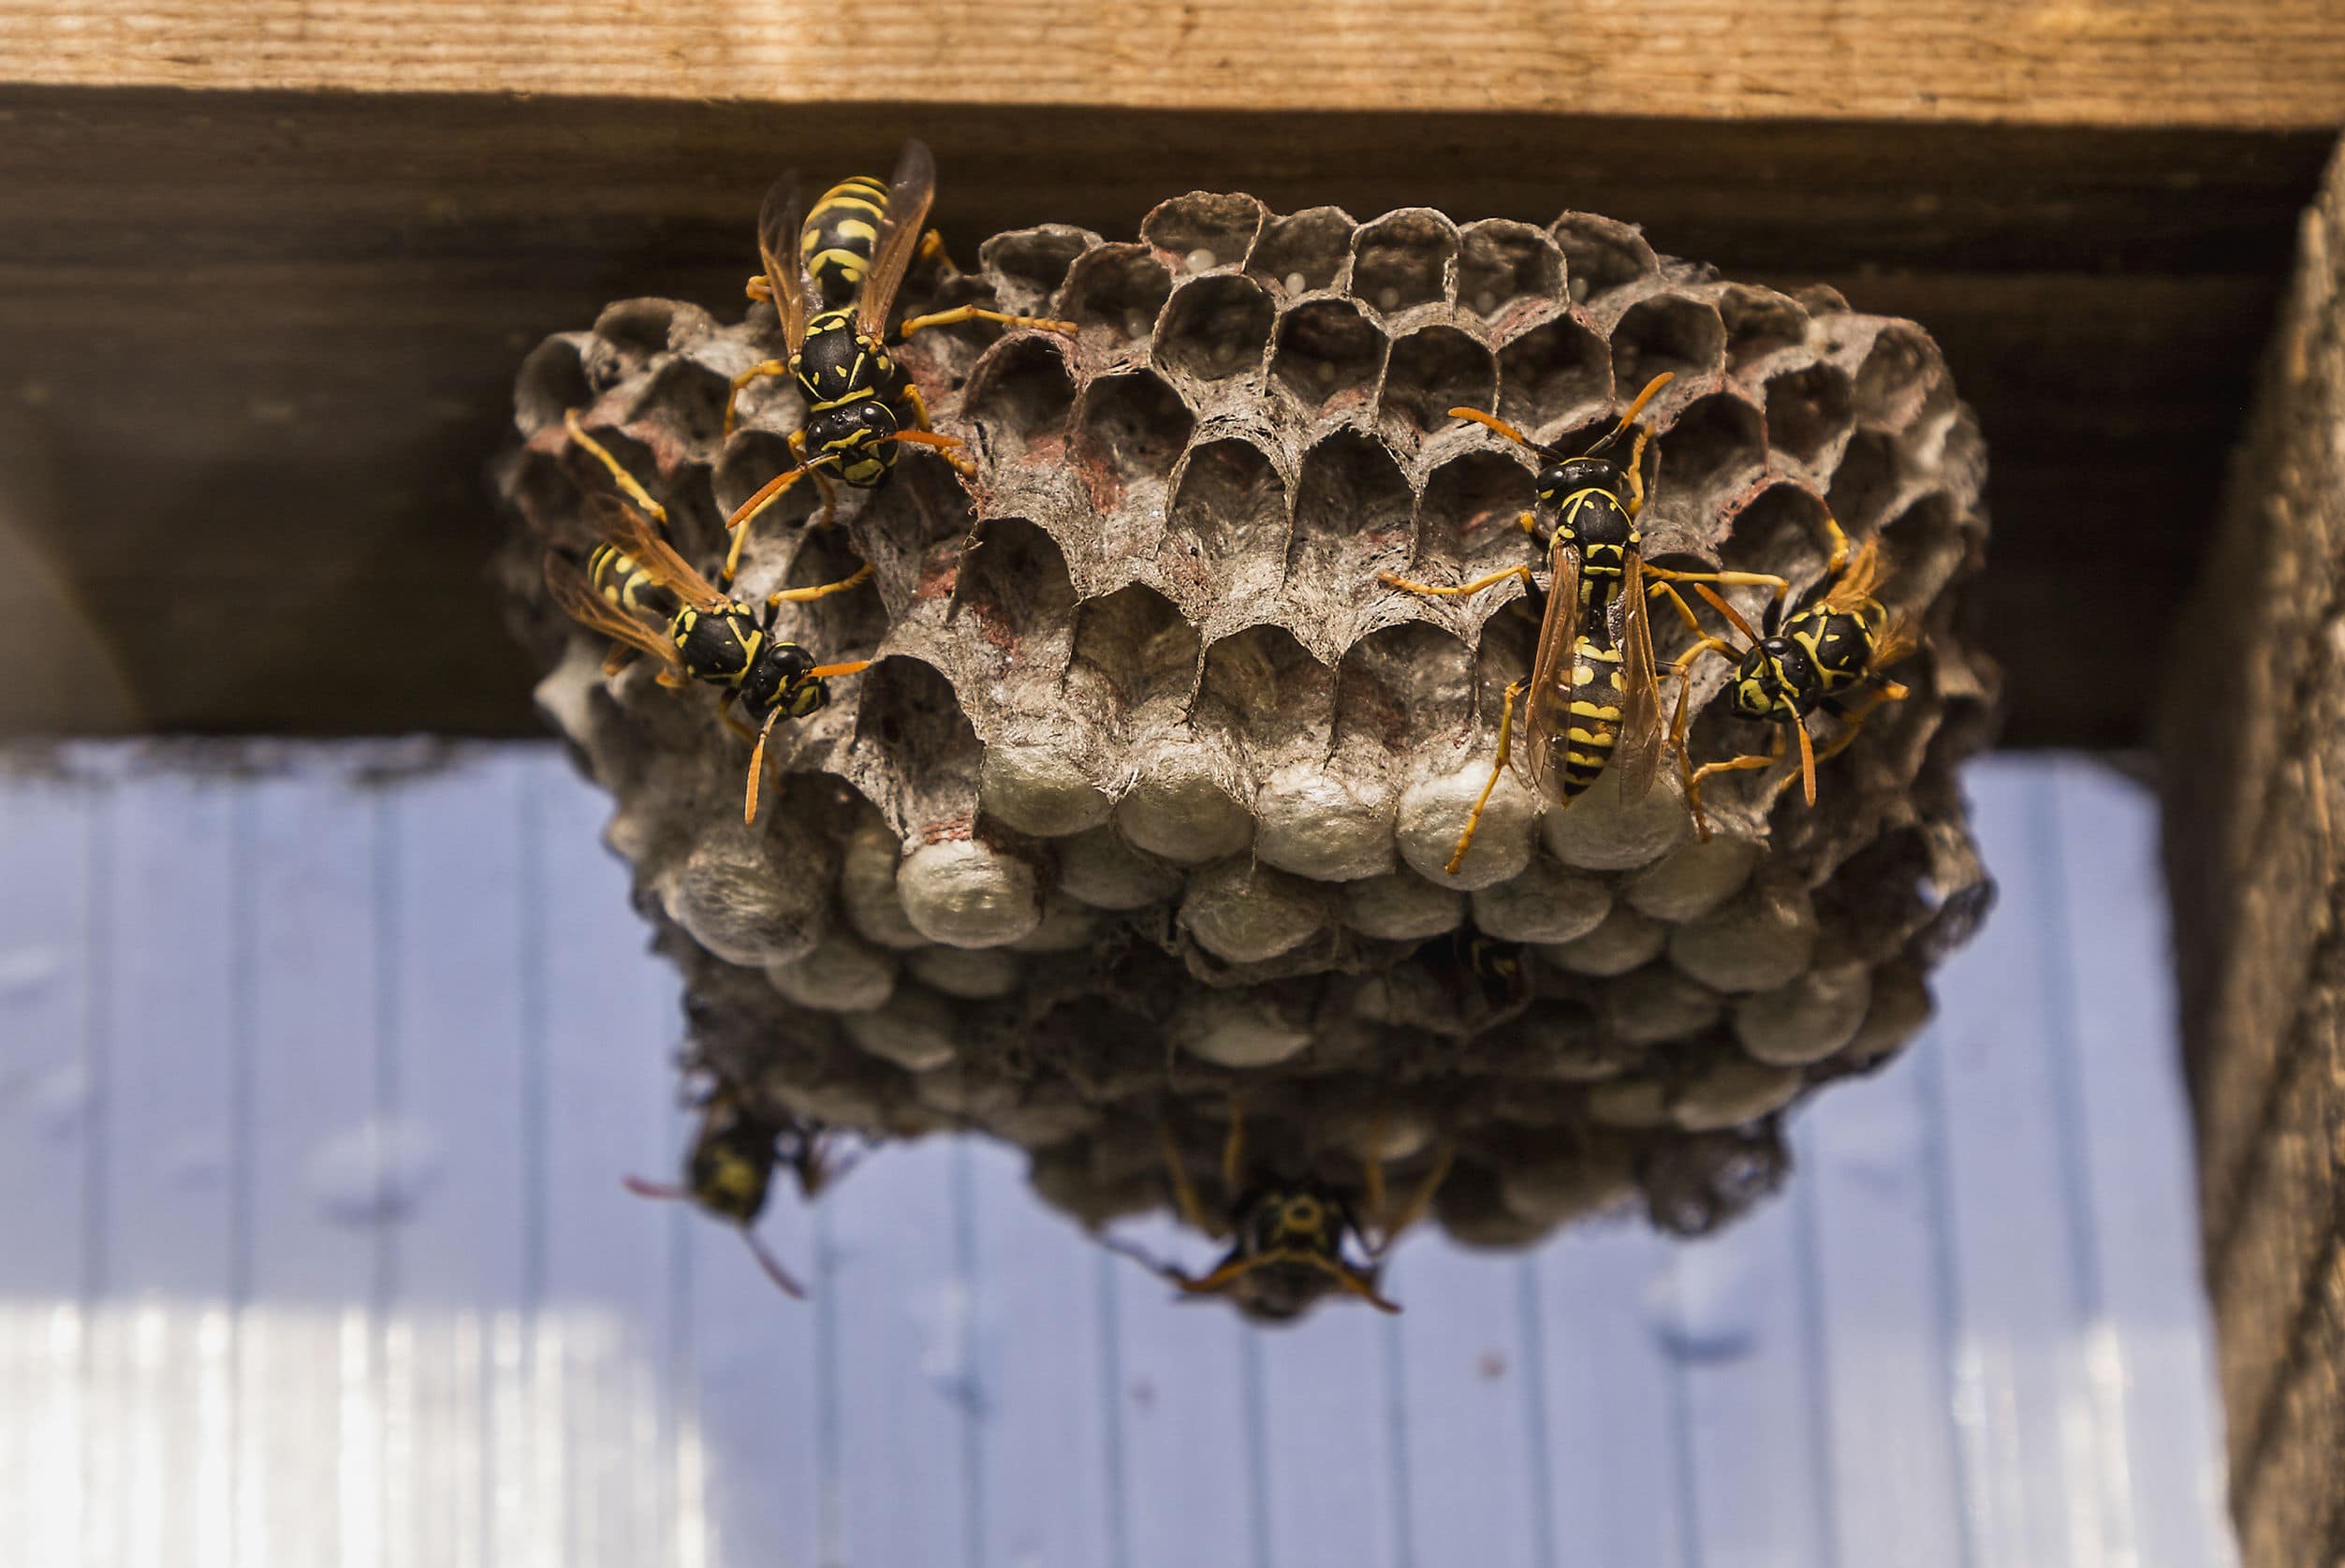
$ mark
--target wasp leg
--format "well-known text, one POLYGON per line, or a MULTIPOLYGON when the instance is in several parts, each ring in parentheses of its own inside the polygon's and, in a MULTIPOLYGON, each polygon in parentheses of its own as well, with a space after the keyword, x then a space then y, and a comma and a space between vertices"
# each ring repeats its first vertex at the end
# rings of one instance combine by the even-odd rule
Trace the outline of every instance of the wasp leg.
MULTIPOLYGON (((1374 1208, 1374 1222, 1380 1238, 1370 1254, 1379 1258, 1407 1231, 1423 1218, 1451 1170, 1455 1156, 1453 1149, 1445 1144, 1437 1153, 1434 1164, 1398 1211, 1388 1216, 1384 1213, 1381 1198, 1374 1208)), ((1380 1169, 1376 1185, 1381 1191, 1383 1184, 1380 1169)))
POLYGON ((1705 582, 1729 586, 1765 586, 1770 589, 1773 602, 1780 605, 1788 593, 1790 583, 1785 578, 1773 574, 1728 571, 1686 573, 1639 563, 1643 574, 1668 582, 1705 582))
POLYGON ((1511 754, 1511 737, 1515 701, 1525 690, 1529 682, 1519 681, 1509 684, 1504 695, 1496 753, 1490 775, 1473 808, 1451 857, 1444 867, 1445 874, 1455 875, 1470 846, 1488 801, 1505 769, 1511 754))
POLYGON ((967 443, 960 438, 924 430, 900 431, 879 439, 929 447, 937 451, 963 480, 975 479, 979 471, 975 462, 966 455, 967 443))
POLYGON ((727 519, 725 526, 732 537, 721 573, 721 584, 729 588, 736 574, 747 535, 747 525, 780 498, 802 477, 813 476, 819 482, 825 481, 818 469, 800 462, 800 466, 784 471, 755 492, 727 519))
POLYGON ((1157 1127, 1160 1148, 1173 1190, 1177 1209, 1183 1222, 1206 1236, 1218 1238, 1226 1234, 1222 1226, 1209 1218, 1188 1174, 1179 1147, 1167 1123, 1160 1121, 1157 1127))
POLYGON ((1076 323, 1062 320, 1008 314, 965 304, 948 310, 905 320, 898 329, 898 341, 901 342, 919 330, 975 320, 989 321, 1008 327, 1025 327, 1072 337, 1079 330, 1076 323))
POLYGON ((1669 735, 1669 744, 1675 747, 1679 755, 1681 769, 1689 766, 1685 761, 1685 740, 1689 716, 1688 709, 1692 667, 1705 652, 1714 652, 1731 662, 1739 659, 1740 651, 1722 639, 1701 633, 1699 638, 1674 661, 1671 675, 1679 681, 1680 688, 1669 735))
POLYGON ((718 701, 718 709, 721 718, 728 729, 741 739, 755 741, 759 737, 759 732, 737 716, 733 710, 729 697, 720 695, 718 701))
POLYGON ((1515 565, 1460 585, 1444 586, 1422 583, 1389 572, 1378 573, 1378 580, 1407 592, 1428 596, 1458 596, 1473 593, 1517 577, 1522 579, 1528 590, 1535 593, 1537 587, 1534 574, 1529 565, 1515 565))
POLYGON ((722 431, 725 435, 732 434, 737 425, 737 402, 740 391, 757 380, 788 375, 791 368, 784 360, 769 359, 754 365, 732 378, 725 408, 722 431))
POLYGON ((1826 569, 1827 578, 1838 578, 1844 569, 1851 553, 1850 541, 1836 519, 1827 509, 1824 515, 1824 523, 1830 548, 1826 569))
POLYGON ((916 254, 916 260, 939 263, 949 271, 960 271, 950 256, 941 232, 931 227, 923 236, 916 254))
POLYGON ((564 413, 565 428, 573 440, 597 460, 608 472, 617 485, 638 507, 664 528, 669 523, 666 511, 604 446, 587 433, 575 408, 564 413))
POLYGON ((1723 772, 1770 768, 1780 763, 1785 755, 1786 737, 1780 725, 1767 755, 1748 755, 1722 762, 1707 763, 1685 776, 1689 802, 1694 815, 1700 836, 1705 842, 1712 835, 1700 798, 1702 781, 1711 775, 1723 772))
POLYGON ((1910 695, 1909 689, 1901 684, 1883 681, 1871 695, 1871 700, 1846 717, 1841 731, 1830 744, 1816 751, 1815 759, 1819 765, 1837 755, 1853 742, 1864 724, 1879 707, 1888 702, 1902 700, 1910 695))
POLYGON ((1222 1178, 1225 1192, 1235 1195, 1243 1184, 1245 1129, 1243 1101, 1234 1093, 1230 1099, 1229 1122, 1222 1155, 1222 1178))
POLYGON ((867 562, 847 579, 816 586, 778 591, 769 595, 766 602, 769 608, 784 602, 806 602, 855 588, 869 580, 874 569, 867 562))

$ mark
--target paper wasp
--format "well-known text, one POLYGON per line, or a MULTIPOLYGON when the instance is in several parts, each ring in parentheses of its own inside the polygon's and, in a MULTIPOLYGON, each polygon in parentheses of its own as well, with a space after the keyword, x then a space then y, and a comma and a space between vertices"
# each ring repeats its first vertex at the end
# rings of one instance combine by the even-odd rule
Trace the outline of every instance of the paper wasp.
POLYGON ((1205 1209, 1168 1124, 1158 1123, 1160 1147, 1179 1212, 1185 1223, 1215 1239, 1230 1239, 1230 1249, 1209 1272, 1197 1278, 1112 1238, 1106 1244, 1173 1282, 1186 1297, 1228 1296, 1247 1316, 1266 1321, 1292 1321, 1332 1291, 1356 1296, 1386 1313, 1402 1310, 1380 1292, 1384 1255, 1403 1232, 1422 1217, 1448 1172, 1453 1155, 1445 1147, 1402 1209, 1388 1217, 1383 1167, 1375 1159, 1363 1158, 1363 1207, 1377 1233, 1373 1242, 1349 1201, 1313 1180, 1246 1181, 1243 1112, 1233 1103, 1221 1160, 1221 1185, 1228 1205, 1219 1219, 1205 1209), (1354 1262, 1346 1247, 1355 1237, 1360 1240, 1367 1261, 1354 1262))
POLYGON ((1700 583, 1695 588, 1744 639, 1741 647, 1704 635, 1676 662, 1680 677, 1706 652, 1737 661, 1728 689, 1731 709, 1738 717, 1778 725, 1770 750, 1692 768, 1684 754, 1687 681, 1681 681, 1678 710, 1672 726, 1688 798, 1702 837, 1711 834, 1699 797, 1702 780, 1719 772, 1771 767, 1784 759, 1787 732, 1797 738, 1804 798, 1811 807, 1817 799, 1815 769, 1850 745, 1875 707, 1908 696, 1908 689, 1879 673, 1912 652, 1918 643, 1910 619, 1884 607, 1875 594, 1888 571, 1877 538, 1854 549, 1838 521, 1826 513, 1824 520, 1831 547, 1823 593, 1780 623, 1781 601, 1769 606, 1764 637, 1722 599, 1700 583), (1805 721, 1819 710, 1844 719, 1842 730, 1826 747, 1817 750, 1805 721), (1859 708, 1850 700, 1862 688, 1869 699, 1859 708))
MULTIPOLYGON (((806 423, 789 437, 797 463, 753 494, 727 520, 735 537, 723 574, 728 583, 737 567, 746 525, 807 475, 824 487, 826 522, 833 503, 824 470, 857 489, 875 488, 888 473, 904 443, 935 448, 965 479, 975 475, 960 438, 933 432, 917 386, 886 346, 889 311, 916 253, 923 249, 923 226, 933 198, 936 169, 927 146, 908 139, 888 183, 859 176, 832 186, 801 222, 802 198, 794 169, 771 186, 761 210, 757 234, 765 275, 751 282, 750 294, 774 302, 787 354, 755 364, 734 378, 724 418, 727 434, 735 426, 735 404, 742 388, 762 377, 793 376, 806 403, 806 423)), ((931 328, 978 319, 1075 335, 1076 324, 962 305, 902 322, 896 341, 931 328)))
MULTIPOLYGON (((1540 444, 1488 413, 1458 406, 1448 414, 1478 423, 1539 456, 1543 464, 1533 483, 1536 504, 1552 517, 1547 550, 1550 574, 1531 676, 1506 688, 1493 768, 1444 870, 1454 874, 1464 858, 1490 795, 1513 755, 1514 708, 1527 689, 1520 769, 1527 783, 1558 808, 1566 807, 1609 768, 1619 774, 1623 799, 1639 799, 1652 786, 1665 736, 1647 608, 1649 596, 1665 595, 1698 637, 1702 629, 1673 583, 1695 581, 1769 586, 1779 603, 1789 584, 1778 576, 1737 572, 1682 573, 1643 563, 1636 520, 1646 500, 1641 463, 1651 431, 1637 417, 1673 376, 1663 372, 1643 388, 1612 430, 1575 455, 1540 444), (1625 465, 1601 454, 1634 425, 1637 432, 1625 465)), ((1541 593, 1532 566, 1525 563, 1457 586, 1426 585, 1385 571, 1379 580, 1413 593, 1462 596, 1519 577, 1534 600, 1541 593)), ((1536 508, 1518 515, 1517 525, 1535 538, 1542 515, 1536 508)))
POLYGON ((750 1108, 736 1092, 720 1084, 701 1099, 702 1121, 686 1161, 683 1183, 665 1185, 629 1175, 622 1180, 629 1191, 649 1198, 688 1202, 737 1226, 760 1267, 786 1295, 802 1299, 806 1292, 756 1237, 752 1227, 765 1208, 776 1165, 785 1165, 795 1173, 802 1196, 811 1202, 826 1186, 845 1175, 855 1157, 832 1158, 829 1133, 818 1124, 791 1119, 769 1120, 750 1108))
POLYGON ((843 580, 769 593, 762 617, 710 584, 657 534, 652 520, 666 523, 666 511, 583 427, 573 410, 564 417, 571 437, 604 464, 636 506, 600 495, 591 503, 601 542, 588 558, 584 574, 557 555, 548 554, 544 574, 554 601, 578 623, 615 639, 604 670, 613 674, 638 652, 650 653, 661 663, 660 684, 680 688, 694 680, 718 687, 760 725, 753 731, 725 711, 727 725, 755 740, 744 796, 744 821, 755 820, 767 739, 777 720, 807 718, 828 703, 828 680, 862 672, 871 660, 820 666, 801 646, 776 637, 773 622, 782 602, 806 602, 858 586, 872 575, 868 563, 843 580), (664 637, 643 618, 665 622, 664 637))

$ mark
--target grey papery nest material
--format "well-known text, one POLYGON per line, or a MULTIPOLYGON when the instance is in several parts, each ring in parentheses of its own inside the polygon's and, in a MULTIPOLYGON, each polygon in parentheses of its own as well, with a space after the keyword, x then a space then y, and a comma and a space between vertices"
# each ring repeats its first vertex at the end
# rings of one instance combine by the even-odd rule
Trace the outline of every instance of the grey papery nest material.
MULTIPOLYGON (((727 512, 784 466, 800 403, 780 380, 744 394, 745 429, 720 434, 728 379, 779 349, 769 306, 728 328, 691 304, 632 300, 538 348, 522 370, 506 489, 528 524, 506 557, 518 615, 548 667, 540 701, 617 802, 608 835, 688 980, 695 1053, 775 1108, 886 1136, 970 1126, 1026 1147, 1044 1197, 1090 1223, 1167 1201, 1155 1129, 1168 1123, 1208 1191, 1231 1094, 1243 1093, 1253 1167, 1357 1193, 1362 1156, 1386 1159, 1394 1189, 1455 1150, 1434 1213, 1459 1238, 1507 1245, 1638 1194, 1671 1230, 1705 1230, 1781 1179, 1780 1116, 1809 1089, 1892 1054, 1928 1016, 1925 975, 1986 902, 1954 772, 1985 738, 1997 676, 1962 630, 1957 598, 1983 554, 1982 444, 1930 339, 1913 323, 1854 313, 1827 288, 1790 296, 1658 257, 1632 227, 1573 212, 1547 227, 1407 209, 1361 225, 1333 208, 1276 216, 1247 196, 1195 194, 1159 205, 1132 244, 1058 226, 995 236, 973 275, 913 276, 906 310, 974 300, 1080 323, 1077 339, 975 326, 921 334, 903 349, 942 430, 967 438, 980 471, 967 491, 931 453, 908 452, 880 491, 843 495, 837 530, 805 528, 811 493, 758 521, 740 579, 744 595, 876 568, 872 587, 784 609, 783 631, 825 661, 876 658, 812 719, 777 729, 763 817, 742 826, 745 747, 720 725, 711 696, 598 673, 603 649, 550 607, 537 570, 547 542, 589 546, 582 496, 609 485, 564 439, 568 406, 668 506, 679 548, 712 566, 727 512), (1648 414, 1660 461, 1643 524, 1649 562, 1780 573, 1804 593, 1824 574, 1823 508, 1892 557, 1883 600, 1919 623, 1924 646, 1893 672, 1913 694, 1881 710, 1803 804, 1795 768, 1722 775, 1705 788, 1720 833, 1698 842, 1672 769, 1634 804, 1606 781, 1562 812, 1505 778, 1457 876, 1442 871, 1493 753, 1501 691, 1526 669, 1535 628, 1517 585, 1433 601, 1380 585, 1379 571, 1454 582, 1541 556, 1509 520, 1530 502, 1529 458, 1446 409, 1474 404, 1561 447, 1590 441, 1661 370, 1676 376, 1648 414), (1523 994, 1481 980, 1460 959, 1467 928, 1522 952, 1523 994)), ((1769 734, 1715 701, 1729 667, 1706 658, 1692 687, 1696 761, 1764 749, 1769 734)), ((1664 666, 1689 639, 1665 608, 1651 623, 1664 666)))

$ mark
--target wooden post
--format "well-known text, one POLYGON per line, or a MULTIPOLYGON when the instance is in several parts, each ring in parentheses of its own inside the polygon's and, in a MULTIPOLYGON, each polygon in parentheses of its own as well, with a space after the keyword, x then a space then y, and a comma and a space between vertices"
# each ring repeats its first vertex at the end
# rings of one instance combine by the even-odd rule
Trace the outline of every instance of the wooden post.
POLYGON ((2184 624, 2164 725, 2169 862, 2176 910, 2185 1030, 2199 1124, 2206 1270, 2220 1322, 2234 1509, 2250 1568, 2308 1568, 2345 1561, 2345 933, 2338 917, 2345 884, 2345 155, 2302 225, 2298 261, 2212 558, 2184 624))

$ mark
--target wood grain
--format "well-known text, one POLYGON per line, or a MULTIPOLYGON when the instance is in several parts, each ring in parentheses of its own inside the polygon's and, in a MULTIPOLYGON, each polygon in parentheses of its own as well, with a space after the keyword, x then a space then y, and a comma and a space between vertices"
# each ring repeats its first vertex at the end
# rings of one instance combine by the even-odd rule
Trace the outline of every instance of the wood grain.
POLYGON ((2207 1285, 2218 1313, 2234 1510, 2249 1568, 2284 1568, 2345 1560, 2345 950, 2338 921, 2345 857, 2335 826, 2345 817, 2345 670, 2337 629, 2345 614, 2345 460, 2336 437, 2345 419, 2345 157, 2304 226, 2301 255, 2201 590, 2191 608, 2191 637, 2175 651, 2162 740, 2168 782, 2166 851, 2176 915, 2184 1038, 2193 1077, 2207 1285))
POLYGON ((609 299, 662 293, 734 310, 756 198, 782 164, 836 172, 884 165, 907 130, 927 135, 944 163, 937 218, 960 250, 995 229, 1054 219, 1128 238, 1153 201, 1189 188, 1250 189, 1285 210, 1332 200, 1363 216, 1408 203, 1545 221, 1566 204, 1642 222, 1658 247, 1767 282, 1833 282, 1860 307, 1915 316, 1938 336, 1991 442, 1996 551, 1986 609, 1990 646, 2013 671, 2013 740, 2116 745, 2138 740, 2148 692, 2139 664, 2186 579, 2301 209, 2328 142, 2323 135, 1388 113, 1201 115, 1146 110, 969 109, 0 88, 0 377, 10 474, 47 472, 7 520, 80 598, 81 622, 54 646, 110 649, 130 689, 125 700, 0 711, 0 727, 529 733, 528 678, 481 574, 497 526, 484 472, 506 434, 512 373, 544 333, 586 326, 609 299))
POLYGON ((1552 112, 1594 107, 1692 119, 1891 119, 1964 123, 2320 126, 2345 122, 2345 13, 2326 0, 1981 0, 1961 7, 1880 0, 1645 0, 1637 5, 1480 0, 1421 10, 1338 0, 1284 0, 1272 26, 1249 0, 1069 5, 1061 0, 865 0, 852 7, 733 0, 659 7, 629 0, 373 0, 322 7, 300 0, 74 0, 0 17, 0 55, 10 80, 51 85, 584 95, 807 104, 894 102, 1338 111, 1365 104, 1417 111, 1552 112))

